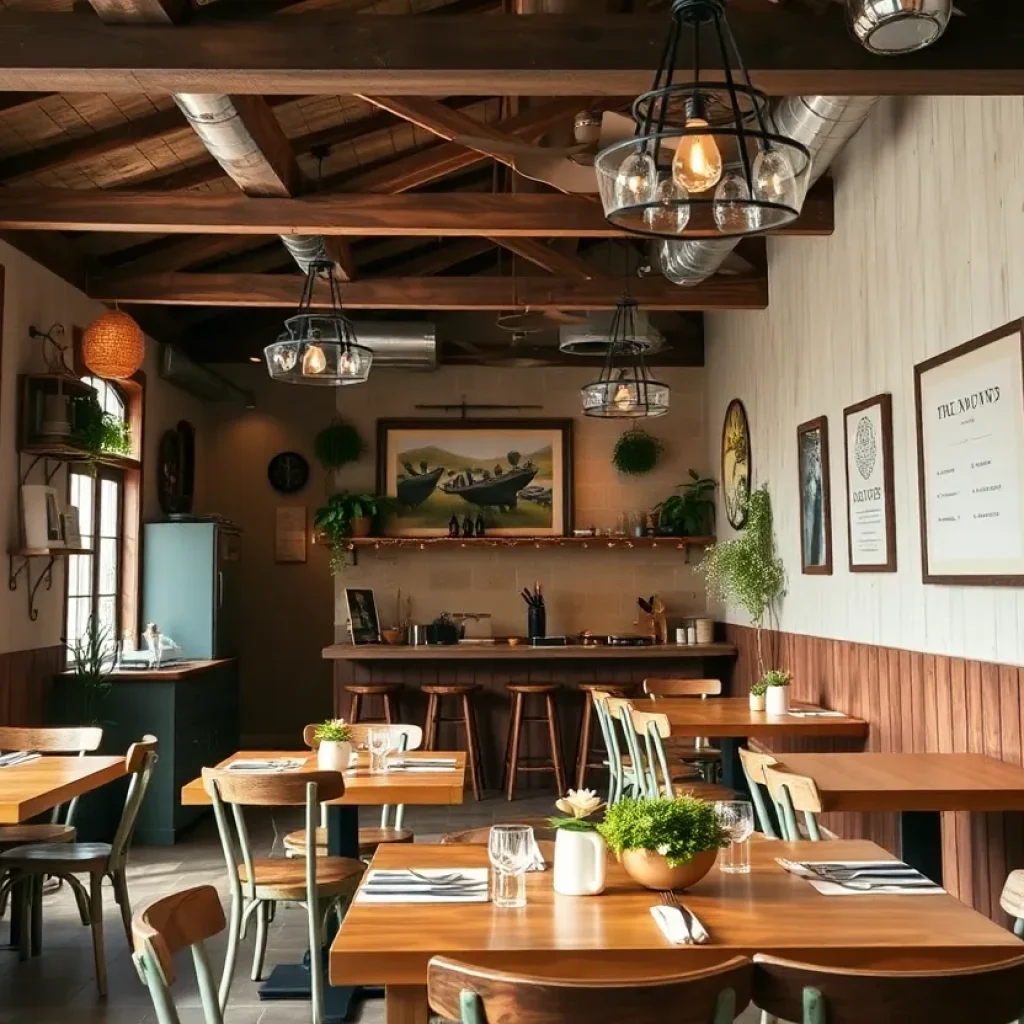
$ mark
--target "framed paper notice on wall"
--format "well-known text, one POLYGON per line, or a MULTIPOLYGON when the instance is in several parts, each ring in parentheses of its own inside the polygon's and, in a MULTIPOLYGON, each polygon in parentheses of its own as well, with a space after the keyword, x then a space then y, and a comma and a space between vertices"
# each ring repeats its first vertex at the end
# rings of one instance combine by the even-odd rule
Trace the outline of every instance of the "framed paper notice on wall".
POLYGON ((307 559, 306 539, 307 535, 307 511, 305 506, 278 506, 275 511, 275 563, 305 563, 307 559))
POLYGON ((1024 332, 1024 321, 1017 321, 915 366, 915 384, 923 580, 927 584, 1024 585, 1024 332))
POLYGON ((850 572, 895 572, 897 568, 892 443, 892 404, 890 394, 882 394, 844 409, 844 430, 847 494, 848 551, 850 572))

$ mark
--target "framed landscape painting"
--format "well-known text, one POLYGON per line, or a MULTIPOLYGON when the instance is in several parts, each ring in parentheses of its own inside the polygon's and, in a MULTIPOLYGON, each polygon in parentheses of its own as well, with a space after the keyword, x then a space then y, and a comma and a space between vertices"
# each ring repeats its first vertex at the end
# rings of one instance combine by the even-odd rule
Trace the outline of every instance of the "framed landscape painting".
POLYGON ((467 515, 474 521, 482 515, 486 534, 497 537, 564 536, 572 530, 572 420, 378 420, 378 492, 398 499, 398 510, 390 517, 387 532, 391 536, 426 537, 447 536, 453 515, 460 524, 467 515))

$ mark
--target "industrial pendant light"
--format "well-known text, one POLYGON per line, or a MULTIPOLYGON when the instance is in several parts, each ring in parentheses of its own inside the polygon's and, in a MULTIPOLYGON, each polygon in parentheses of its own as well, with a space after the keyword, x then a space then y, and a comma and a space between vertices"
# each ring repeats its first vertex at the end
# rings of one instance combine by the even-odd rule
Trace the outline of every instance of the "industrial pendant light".
POLYGON ((337 281, 330 261, 316 261, 310 265, 296 314, 284 322, 284 330, 275 342, 265 348, 264 353, 268 371, 273 379, 287 383, 321 386, 338 386, 361 383, 368 378, 373 358, 372 350, 358 343, 353 326, 343 310, 337 281), (329 312, 313 311, 312 304, 317 275, 325 275, 330 285, 331 307, 329 312))
POLYGON ((624 297, 617 305, 610 332, 610 340, 604 366, 598 379, 581 388, 583 413, 591 417, 631 419, 663 416, 669 411, 670 387, 651 378, 644 355, 644 346, 637 340, 636 323, 637 303, 629 297, 624 297))
POLYGON ((670 27, 652 89, 635 100, 631 111, 637 128, 634 137, 607 147, 596 156, 594 164, 605 215, 610 223, 632 234, 674 239, 688 235, 711 237, 740 237, 777 229, 799 217, 808 187, 811 159, 808 147, 778 132, 765 94, 752 86, 725 15, 723 0, 672 0, 670 27), (692 80, 675 83, 677 59, 684 30, 692 37, 692 80), (702 37, 711 36, 716 57, 714 66, 702 66, 702 37))

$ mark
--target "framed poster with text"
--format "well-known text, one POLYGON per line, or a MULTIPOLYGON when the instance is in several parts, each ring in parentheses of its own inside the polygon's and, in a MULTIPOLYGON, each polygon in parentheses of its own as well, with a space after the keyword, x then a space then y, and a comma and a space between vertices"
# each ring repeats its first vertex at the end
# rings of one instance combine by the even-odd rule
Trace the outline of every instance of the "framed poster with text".
POLYGON ((890 394, 881 394, 844 409, 844 429, 847 499, 848 554, 850 572, 895 572, 897 568, 892 441, 892 403, 890 394))
POLYGON ((1024 332, 1024 321, 1016 321, 915 366, 915 379, 923 582, 939 584, 1024 585, 1024 332))

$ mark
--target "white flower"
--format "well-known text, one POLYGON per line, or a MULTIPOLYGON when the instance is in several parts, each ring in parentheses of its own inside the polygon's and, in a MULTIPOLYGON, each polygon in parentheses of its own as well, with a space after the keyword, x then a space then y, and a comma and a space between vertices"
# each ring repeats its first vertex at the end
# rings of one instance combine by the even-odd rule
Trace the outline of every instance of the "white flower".
POLYGON ((572 818, 583 819, 597 812, 604 805, 595 791, 587 789, 579 790, 570 789, 565 797, 556 801, 556 808, 572 818))
POLYGON ((670 848, 668 843, 658 846, 656 852, 663 856, 668 856, 670 848))

